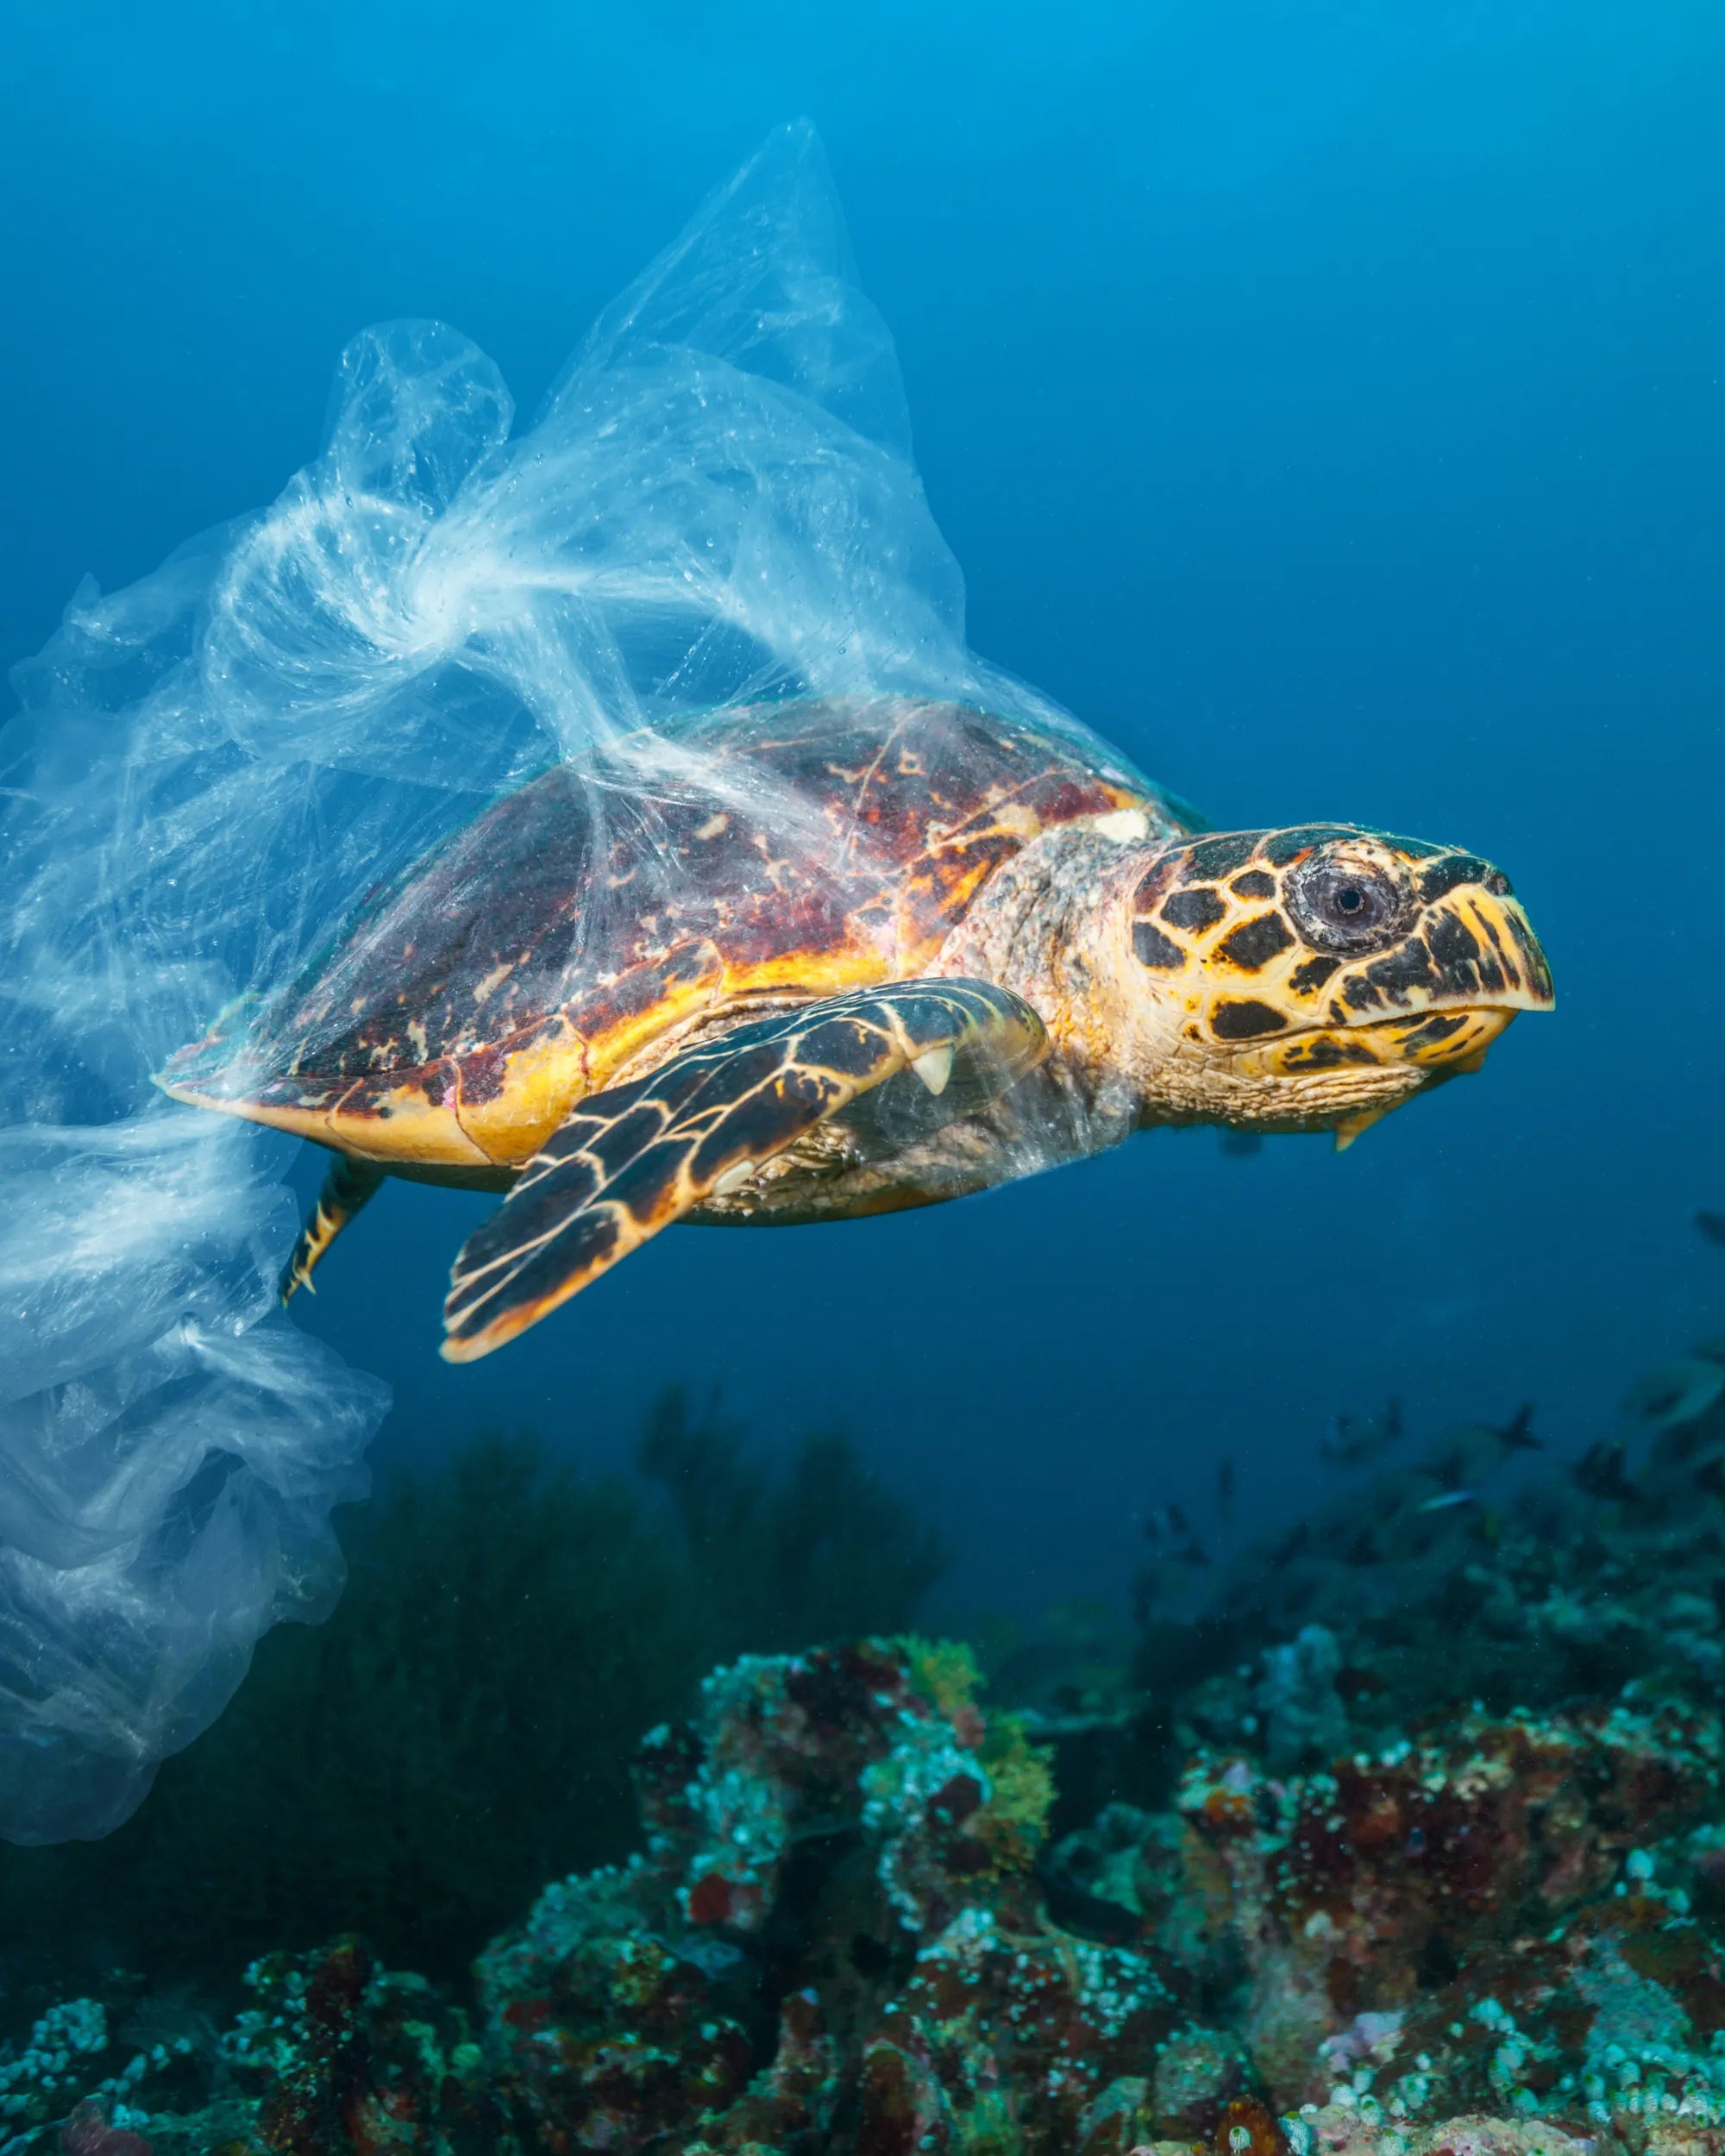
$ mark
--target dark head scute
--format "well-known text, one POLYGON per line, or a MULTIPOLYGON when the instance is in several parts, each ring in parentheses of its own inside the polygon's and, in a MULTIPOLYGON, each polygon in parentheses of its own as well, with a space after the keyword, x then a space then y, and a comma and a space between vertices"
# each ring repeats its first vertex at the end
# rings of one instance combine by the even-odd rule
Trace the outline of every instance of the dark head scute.
POLYGON ((1320 1072, 1352 1065, 1373 1065, 1378 1059, 1364 1042, 1340 1039, 1321 1033, 1308 1042, 1291 1045, 1284 1053, 1283 1067, 1287 1071, 1320 1072))
POLYGON ((1286 1030, 1287 1019, 1266 1003, 1250 999, 1218 1001, 1211 1014, 1211 1030, 1217 1038, 1226 1041, 1242 1041, 1263 1037, 1286 1030))
POLYGON ((1134 952, 1139 962, 1146 967, 1160 971, 1177 971, 1184 966, 1187 956, 1182 947, 1161 931, 1153 923, 1141 919, 1133 923, 1132 936, 1134 952))
POLYGON ((1303 994, 1312 993, 1327 984, 1343 962, 1338 956, 1317 955, 1302 961, 1289 975, 1289 987, 1295 993, 1303 994))
MULTIPOLYGON (((1421 871, 1416 883, 1421 903, 1429 905, 1440 900, 1463 884, 1484 884, 1488 877, 1495 874, 1485 862, 1469 854, 1452 853, 1436 860, 1421 871)), ((1502 880, 1503 892, 1508 893, 1507 879, 1502 880)))
POLYGON ((1262 859, 1274 867, 1283 868, 1324 845, 1359 835, 1347 826, 1316 824, 1308 826, 1298 826, 1270 834, 1259 849, 1262 859))
POLYGON ((1408 1028, 1396 1027, 1404 1048, 1411 1049, 1436 1046, 1452 1037, 1468 1025, 1467 1016, 1435 1014, 1425 1018, 1408 1028))
POLYGON ((1175 892, 1164 903, 1160 910, 1162 918, 1178 930, 1200 934, 1217 925, 1226 916, 1227 907, 1213 889, 1198 888, 1175 892))
POLYGON ((1237 927, 1217 946, 1217 956, 1242 971, 1255 972, 1295 943, 1295 937, 1280 914, 1273 912, 1257 916, 1237 927))
POLYGON ((1226 834, 1201 842, 1189 849, 1181 872, 1181 881, 1187 884, 1222 880, 1247 866, 1265 834, 1255 831, 1226 834))
POLYGON ((1400 948, 1365 968, 1365 978, 1391 1000, 1401 999, 1414 989, 1430 990, 1439 986, 1427 944, 1420 936, 1410 937, 1400 948))
POLYGON ((1235 896, 1247 899, 1273 899, 1277 892, 1274 877, 1264 870, 1254 868, 1236 876, 1228 887, 1235 896))

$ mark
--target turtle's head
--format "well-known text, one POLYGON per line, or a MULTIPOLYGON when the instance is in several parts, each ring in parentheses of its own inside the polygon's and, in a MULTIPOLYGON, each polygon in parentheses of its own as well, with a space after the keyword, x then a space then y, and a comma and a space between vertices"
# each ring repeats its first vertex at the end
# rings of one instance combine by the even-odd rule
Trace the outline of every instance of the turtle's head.
POLYGON ((1117 964, 1127 975, 1146 1120, 1211 1121, 1266 1130, 1333 1129, 1342 1144, 1417 1091, 1480 1066, 1487 1049, 1519 1012, 1552 1007, 1550 968, 1505 875, 1469 853, 1329 824, 1185 839, 1164 848, 1122 893, 1117 964))

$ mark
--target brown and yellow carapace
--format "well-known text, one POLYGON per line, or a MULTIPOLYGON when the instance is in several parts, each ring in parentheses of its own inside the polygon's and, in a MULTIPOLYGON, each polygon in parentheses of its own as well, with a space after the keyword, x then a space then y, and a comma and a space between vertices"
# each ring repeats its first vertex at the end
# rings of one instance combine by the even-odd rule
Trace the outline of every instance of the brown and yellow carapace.
POLYGON ((386 1175, 498 1188, 508 1197, 459 1253, 445 1312, 445 1356, 471 1360, 517 1335, 673 1219, 757 1225, 848 1218, 940 1201, 1109 1145, 1151 1124, 1201 1121, 1271 1131, 1333 1129, 1343 1143, 1420 1089, 1473 1069, 1516 1012, 1552 1004, 1546 962, 1502 873, 1471 853, 1334 824, 1216 835, 1086 735, 956 704, 893 699, 740 709, 681 743, 621 744, 579 777, 558 765, 498 801, 363 909, 309 975, 260 1006, 241 1006, 174 1056, 158 1081, 174 1098, 306 1136, 339 1156, 283 1281, 289 1294, 386 1175))

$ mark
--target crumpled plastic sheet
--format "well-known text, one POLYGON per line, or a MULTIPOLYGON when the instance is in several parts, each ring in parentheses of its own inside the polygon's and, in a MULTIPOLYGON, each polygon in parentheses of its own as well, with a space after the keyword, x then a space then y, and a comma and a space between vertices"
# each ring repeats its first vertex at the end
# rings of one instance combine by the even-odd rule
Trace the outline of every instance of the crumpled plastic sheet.
MULTIPOLYGON (((965 649, 962 584, 918 483, 890 336, 854 283, 843 228, 812 130, 780 130, 599 322, 527 429, 492 362, 443 324, 405 321, 366 331, 341 357, 327 446, 268 509, 194 541, 141 583, 110 597, 80 589, 49 646, 14 675, 22 709, 0 742, 0 1835, 27 1841, 104 1833, 140 1802, 158 1763, 219 1714, 269 1624, 326 1614, 342 1580, 329 1510, 364 1489, 363 1453, 387 1395, 300 1332, 275 1304, 274 1283, 294 1231, 281 1138, 160 1098, 150 1075, 229 1005, 282 997, 357 909, 497 794, 561 755, 589 787, 596 814, 650 826, 656 799, 708 773, 699 744, 711 718, 801 698, 912 695, 982 703, 1082 739, 1073 722, 965 649)), ((806 846, 821 836, 790 798, 771 806, 806 846)))

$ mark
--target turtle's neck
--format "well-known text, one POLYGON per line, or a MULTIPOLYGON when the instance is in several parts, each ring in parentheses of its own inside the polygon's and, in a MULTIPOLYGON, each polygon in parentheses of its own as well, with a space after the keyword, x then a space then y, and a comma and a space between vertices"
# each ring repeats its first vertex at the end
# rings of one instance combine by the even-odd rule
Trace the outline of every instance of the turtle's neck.
POLYGON ((1132 881, 1156 847, 1085 825, 1044 832, 1000 866, 948 938, 930 971, 943 976, 986 979, 1025 998, 1044 1020, 1051 1044, 1047 1073, 1066 1097, 1067 1112, 1095 1127, 1074 1151, 1087 1152, 1117 1142, 1136 1125, 1141 1109, 1138 1087, 1119 1065, 1115 978, 1103 944, 1121 882, 1132 881))

